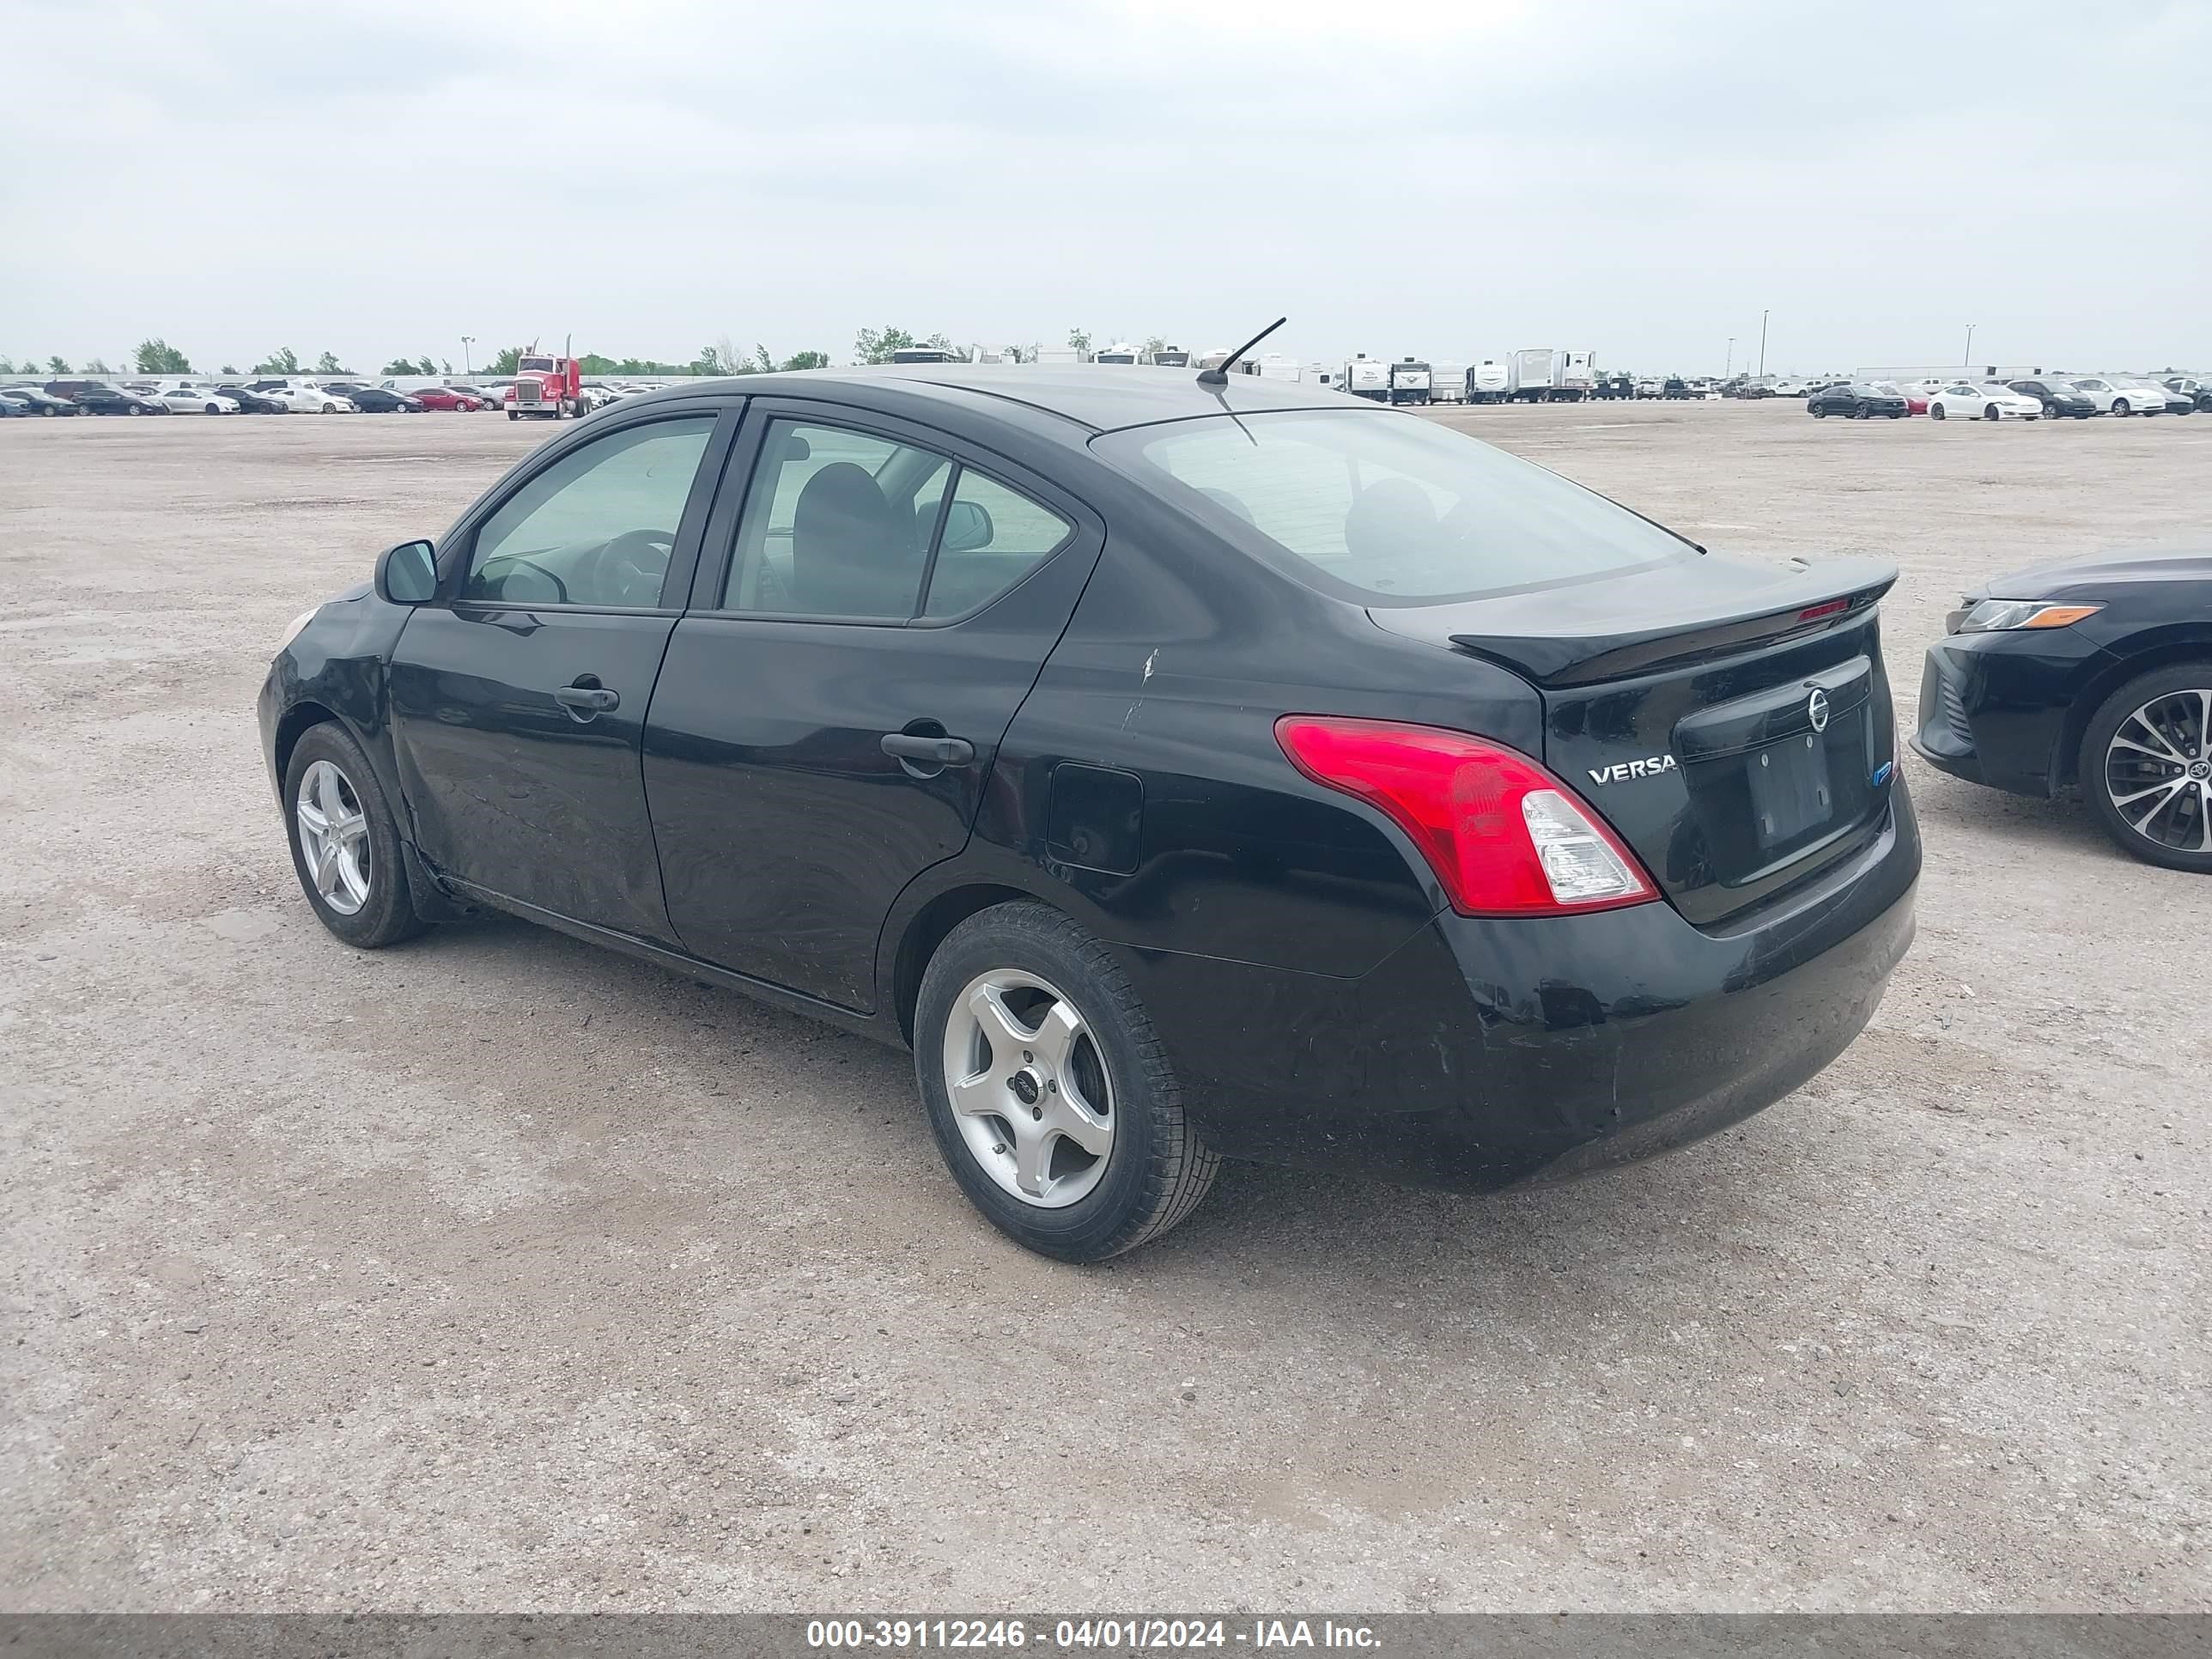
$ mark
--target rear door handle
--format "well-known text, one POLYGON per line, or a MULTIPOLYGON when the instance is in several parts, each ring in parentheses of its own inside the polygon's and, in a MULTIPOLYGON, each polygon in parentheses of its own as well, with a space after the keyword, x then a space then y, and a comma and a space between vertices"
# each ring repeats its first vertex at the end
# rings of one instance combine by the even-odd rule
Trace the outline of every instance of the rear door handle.
POLYGON ((599 686, 571 685, 556 688, 553 696, 579 719, 588 719, 599 713, 612 711, 620 706, 619 694, 614 690, 599 686))
POLYGON ((914 767, 939 769, 969 763, 975 757, 975 749, 968 740, 951 737, 915 734, 902 732, 884 734, 879 742, 883 752, 914 767))

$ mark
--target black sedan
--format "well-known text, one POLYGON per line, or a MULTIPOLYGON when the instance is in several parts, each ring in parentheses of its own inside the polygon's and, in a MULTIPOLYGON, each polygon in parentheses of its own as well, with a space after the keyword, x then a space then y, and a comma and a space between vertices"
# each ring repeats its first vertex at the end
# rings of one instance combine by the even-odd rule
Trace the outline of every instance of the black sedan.
POLYGON ((2161 383, 2171 394, 2189 399, 2192 412, 2212 412, 2212 382, 2186 376, 2167 377, 2161 383))
POLYGON ((426 406, 421 400, 388 389, 348 383, 328 382, 324 389, 350 400, 361 412, 422 412, 426 406))
POLYGON ((1914 750, 1937 769, 1966 781, 2044 799, 2078 789, 2114 842, 2136 857, 2170 868, 2212 873, 2212 553, 2154 553, 2051 564, 1998 578, 1966 599, 1925 659, 1914 750))
POLYGON ((216 392, 237 402, 241 412, 251 414, 282 414, 290 412, 291 404, 237 383, 226 383, 216 386, 216 392))
POLYGON ((1808 398, 1807 410, 1817 418, 1834 415, 1860 419, 1877 416, 1900 419, 1907 417, 1911 407, 1905 397, 1862 383, 1842 383, 1817 391, 1808 398))
POLYGON ((47 417, 73 416, 80 412, 77 405, 66 398, 55 396, 36 386, 17 386, 0 389, 0 398, 6 398, 14 407, 14 412, 29 416, 47 417))
POLYGON ((2096 402, 2063 380, 2054 379, 2025 379, 2007 383, 2009 390, 2038 399, 2042 404, 2045 416, 2052 418, 2069 417, 2087 419, 2097 415, 2096 402))
POLYGON ((1079 1261, 1129 1249, 1185 1216, 1228 1155, 1480 1190, 1634 1158, 1711 1133, 1797 1088, 1859 1032, 1911 938, 1920 843, 1896 758, 1876 611, 1896 572, 1872 560, 1771 567, 1723 559, 1553 474, 1411 414, 1255 378, 1185 370, 921 367, 716 381, 622 400, 522 460, 438 539, 390 549, 370 582, 301 617, 278 649, 258 708, 268 764, 307 902, 340 940, 380 947, 480 908, 506 911, 911 1049, 929 1121, 955 1178, 988 1218, 1025 1246, 1079 1261))
POLYGON ((157 398, 105 384, 74 385, 68 395, 81 412, 87 414, 137 416, 168 414, 167 406, 157 398))

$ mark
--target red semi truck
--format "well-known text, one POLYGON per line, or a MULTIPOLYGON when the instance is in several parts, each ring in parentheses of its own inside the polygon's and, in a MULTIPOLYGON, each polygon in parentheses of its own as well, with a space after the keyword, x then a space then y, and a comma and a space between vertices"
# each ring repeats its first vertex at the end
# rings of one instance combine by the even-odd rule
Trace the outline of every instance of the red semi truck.
POLYGON ((505 398, 509 418, 581 416, 590 411, 583 392, 580 361, 572 358, 526 354, 518 360, 514 380, 505 398))

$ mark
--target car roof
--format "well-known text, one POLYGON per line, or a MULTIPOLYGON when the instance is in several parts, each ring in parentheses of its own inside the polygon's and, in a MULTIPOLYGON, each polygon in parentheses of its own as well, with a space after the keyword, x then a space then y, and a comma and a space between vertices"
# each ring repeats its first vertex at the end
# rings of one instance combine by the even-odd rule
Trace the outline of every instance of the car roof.
POLYGON ((1224 386, 1201 386, 1191 368, 1125 366, 969 365, 953 363, 901 365, 756 375, 662 388, 649 397, 685 397, 704 392, 757 396, 820 396, 828 392, 902 392, 976 412, 990 400, 1005 416, 1027 410, 1050 416, 1094 433, 1201 416, 1315 408, 1360 410, 1380 407, 1328 390, 1232 373, 1224 386))

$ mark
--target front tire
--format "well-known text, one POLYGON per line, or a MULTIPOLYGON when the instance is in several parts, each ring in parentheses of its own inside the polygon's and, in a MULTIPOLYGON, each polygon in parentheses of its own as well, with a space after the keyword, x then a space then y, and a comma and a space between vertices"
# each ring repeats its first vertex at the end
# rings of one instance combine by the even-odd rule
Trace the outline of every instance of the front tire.
POLYGON ((2131 406, 2128 400, 2122 398, 2116 398, 2111 407, 2111 412, 2114 416, 2125 417, 2131 412, 2131 406))
POLYGON ((362 949, 381 948, 418 935, 426 927, 415 908, 395 820, 366 754, 343 726, 328 721, 312 727, 299 739, 286 769, 284 800, 288 835, 296 875, 319 920, 337 939, 362 949))
POLYGON ((1945 406, 1939 403, 1931 403, 1929 412, 1931 419, 1939 422, 1948 419, 1945 406))
POLYGON ((942 1157, 970 1202, 1006 1236, 1033 1251, 1073 1263, 1097 1262, 1157 1237, 1185 1218, 1209 1190, 1219 1164, 1187 1117, 1172 1064, 1133 986, 1107 948, 1066 917, 1039 902, 1022 901, 989 908, 958 925, 936 950, 923 976, 914 1024, 917 1081, 942 1157))
POLYGON ((2001 410, 1997 405, 1991 404, 1985 406, 1983 415, 1984 421, 1996 422, 2001 419, 2001 410))
POLYGON ((2171 869, 2212 875, 2212 660, 2172 664, 2138 676, 2114 691, 2092 715, 2085 730, 2077 763, 2077 780, 2106 832, 2122 848, 2141 860, 2171 869))

